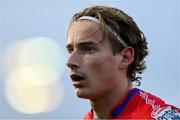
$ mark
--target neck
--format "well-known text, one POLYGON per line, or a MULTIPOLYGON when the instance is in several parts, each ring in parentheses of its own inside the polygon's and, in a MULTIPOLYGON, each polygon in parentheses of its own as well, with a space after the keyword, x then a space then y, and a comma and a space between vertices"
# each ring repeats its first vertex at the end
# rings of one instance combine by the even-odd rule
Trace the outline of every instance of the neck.
POLYGON ((132 88, 132 84, 129 82, 127 86, 125 85, 127 87, 122 88, 124 89, 120 88, 118 91, 118 87, 113 87, 115 88, 104 96, 99 99, 89 101, 91 102, 91 105, 93 109, 93 114, 94 118, 106 119, 110 119, 109 116, 110 118, 110 114, 109 114, 113 106, 119 102, 124 96, 128 91, 129 90, 132 88))

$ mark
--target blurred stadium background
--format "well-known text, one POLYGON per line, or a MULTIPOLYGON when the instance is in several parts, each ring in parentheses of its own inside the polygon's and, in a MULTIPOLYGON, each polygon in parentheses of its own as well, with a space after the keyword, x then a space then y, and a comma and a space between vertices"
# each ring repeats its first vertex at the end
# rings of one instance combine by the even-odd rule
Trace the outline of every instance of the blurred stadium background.
POLYGON ((1 0, 0 5, 0 67, 0 119, 81 119, 86 111, 90 109, 88 100, 78 99, 75 94, 65 65, 65 61, 67 57, 67 53, 65 48, 66 40, 66 34, 67 26, 72 15, 76 12, 86 7, 97 4, 104 5, 109 5, 117 7, 123 10, 133 17, 140 28, 145 34, 149 43, 150 53, 147 59, 147 64, 148 68, 141 77, 143 77, 142 84, 140 88, 156 95, 163 99, 168 103, 173 104, 180 107, 180 41, 180 0, 94 0, 87 1, 83 0, 1 0))

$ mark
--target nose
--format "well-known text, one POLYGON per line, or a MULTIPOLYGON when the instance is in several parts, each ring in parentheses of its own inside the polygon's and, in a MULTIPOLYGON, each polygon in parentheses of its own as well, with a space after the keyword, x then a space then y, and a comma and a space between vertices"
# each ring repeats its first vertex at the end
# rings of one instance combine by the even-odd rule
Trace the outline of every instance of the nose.
POLYGON ((75 51, 70 54, 69 55, 67 60, 66 65, 72 70, 79 68, 80 65, 78 64, 80 63, 79 58, 79 56, 75 51))

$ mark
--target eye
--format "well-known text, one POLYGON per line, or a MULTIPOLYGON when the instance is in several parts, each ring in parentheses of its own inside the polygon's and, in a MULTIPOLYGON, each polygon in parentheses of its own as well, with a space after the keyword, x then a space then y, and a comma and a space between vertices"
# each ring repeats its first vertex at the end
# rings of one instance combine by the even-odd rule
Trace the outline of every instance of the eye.
POLYGON ((67 50, 69 54, 73 52, 74 49, 72 48, 68 48, 67 50))
POLYGON ((85 53, 92 53, 96 50, 92 47, 89 47, 85 46, 81 48, 82 52, 85 53))

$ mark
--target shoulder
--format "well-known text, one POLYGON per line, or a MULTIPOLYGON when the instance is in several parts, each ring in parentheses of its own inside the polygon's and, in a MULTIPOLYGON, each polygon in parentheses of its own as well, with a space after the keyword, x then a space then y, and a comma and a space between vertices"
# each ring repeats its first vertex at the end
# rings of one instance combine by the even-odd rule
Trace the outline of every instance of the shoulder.
POLYGON ((166 103, 160 98, 154 95, 152 95, 152 94, 141 90, 139 93, 139 96, 142 103, 143 104, 153 108, 153 109, 159 106, 160 105, 162 105, 166 103))
POLYGON ((146 92, 142 91, 140 91, 139 94, 139 106, 140 104, 139 109, 140 107, 139 112, 140 112, 145 115, 145 114, 150 117, 153 118, 160 120, 163 119, 180 119, 180 109, 172 105, 167 104, 160 98, 156 96, 146 92))

